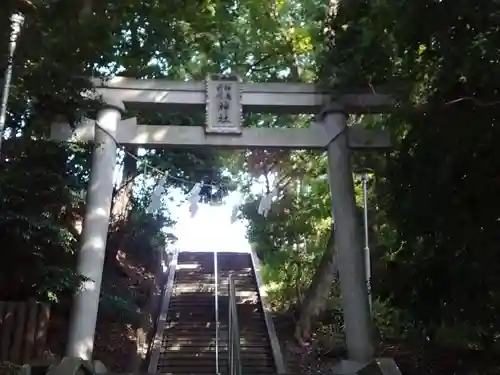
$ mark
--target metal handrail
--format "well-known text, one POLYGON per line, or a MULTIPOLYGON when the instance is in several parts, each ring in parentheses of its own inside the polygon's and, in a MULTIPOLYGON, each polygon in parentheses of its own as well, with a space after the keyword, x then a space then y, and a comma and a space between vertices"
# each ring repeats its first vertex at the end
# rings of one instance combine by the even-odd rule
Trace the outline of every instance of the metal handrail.
POLYGON ((163 337, 165 333, 165 326, 167 319, 168 309, 173 290, 175 276, 179 254, 179 250, 176 248, 171 257, 168 258, 168 273, 166 285, 165 285, 161 299, 161 309, 156 324, 156 333, 151 346, 151 352, 150 361, 148 369, 148 373, 156 373, 158 369, 159 358, 161 353, 163 337))
POLYGON ((228 343, 229 367, 228 371, 229 375, 242 375, 240 352, 240 339, 238 317, 236 299, 236 291, 234 281, 231 274, 228 279, 229 297, 229 311, 228 316, 229 322, 228 343))
POLYGON ((216 326, 215 335, 215 352, 216 370, 216 374, 218 375, 220 374, 219 363, 219 339, 220 331, 219 333, 220 328, 219 309, 219 297, 218 286, 219 282, 218 267, 218 254, 216 250, 214 253, 214 288, 215 310, 215 322, 216 326))

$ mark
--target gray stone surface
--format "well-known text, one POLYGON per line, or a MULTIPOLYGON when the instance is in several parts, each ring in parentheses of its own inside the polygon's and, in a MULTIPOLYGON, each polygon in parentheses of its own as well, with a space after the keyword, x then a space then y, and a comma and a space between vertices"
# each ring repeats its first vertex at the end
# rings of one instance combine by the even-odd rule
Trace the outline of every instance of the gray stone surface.
POLYGON ((356 375, 358 372, 360 370, 368 364, 364 363, 361 363, 356 361, 346 360, 342 360, 334 366, 333 366, 332 370, 332 374, 335 375, 356 375))
POLYGON ((383 375, 402 375, 402 374, 394 359, 390 358, 377 358, 376 361, 378 365, 381 370, 383 375))
POLYGON ((384 375, 376 361, 372 361, 367 365, 359 370, 357 373, 359 375, 384 375))
POLYGON ((338 363, 330 370, 333 375, 402 375, 395 361, 391 358, 377 358, 372 361, 368 363, 362 363, 354 361, 348 360, 343 360, 338 363))
POLYGON ((97 360, 95 360, 93 364, 94 369, 94 373, 97 374, 103 374, 107 373, 107 370, 105 366, 101 361, 97 360))

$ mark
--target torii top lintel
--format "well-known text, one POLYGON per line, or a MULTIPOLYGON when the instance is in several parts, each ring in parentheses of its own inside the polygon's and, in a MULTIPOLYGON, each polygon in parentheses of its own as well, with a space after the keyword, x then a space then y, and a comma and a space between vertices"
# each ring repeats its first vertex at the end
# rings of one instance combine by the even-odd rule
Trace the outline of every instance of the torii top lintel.
MULTIPOLYGON (((261 113, 289 113, 318 114, 326 105, 331 103, 332 99, 350 113, 375 113, 384 112, 391 108, 393 101, 390 96, 372 92, 351 92, 337 93, 326 90, 315 84, 301 83, 240 83, 242 111, 261 113)), ((124 102, 127 107, 145 109, 150 107, 156 111, 186 111, 191 112, 195 110, 204 111, 206 104, 206 81, 172 81, 160 79, 137 79, 121 77, 115 77, 106 81, 99 79, 92 79, 92 82, 98 93, 107 96, 112 96, 124 102)))
MULTIPOLYGON (((320 127, 310 123, 308 128, 244 128, 241 114, 243 110, 255 112, 272 113, 311 113, 318 114, 327 107, 344 113, 379 112, 392 103, 389 97, 372 93, 335 95, 335 99, 328 93, 311 84, 279 83, 245 84, 236 76, 227 77, 211 76, 204 82, 176 82, 160 80, 140 80, 117 77, 105 82, 98 80, 92 81, 97 92, 108 105, 122 110, 126 108, 160 112, 178 111, 184 109, 191 113, 198 111, 205 111, 205 123, 192 126, 137 124, 137 118, 131 118, 121 121, 115 133, 115 140, 122 144, 134 144, 153 147, 181 146, 192 147, 268 148, 309 149, 324 149, 334 136, 324 122, 320 127)), ((386 148, 391 144, 388 132, 348 128, 348 143, 351 148, 386 148)), ((54 123, 52 127, 52 138, 64 141, 85 141, 94 140, 96 121, 90 120, 79 124, 75 130, 66 123, 54 123)))

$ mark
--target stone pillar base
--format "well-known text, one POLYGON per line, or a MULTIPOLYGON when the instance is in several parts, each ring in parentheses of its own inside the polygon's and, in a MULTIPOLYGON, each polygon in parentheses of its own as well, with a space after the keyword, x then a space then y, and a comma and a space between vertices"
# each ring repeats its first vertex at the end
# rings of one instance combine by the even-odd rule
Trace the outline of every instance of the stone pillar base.
POLYGON ((395 361, 391 358, 377 358, 372 361, 367 363, 362 363, 349 360, 343 360, 336 364, 331 370, 331 374, 336 375, 402 375, 395 361))
POLYGON ((93 362, 93 366, 94 374, 103 374, 107 373, 107 370, 105 366, 102 362, 98 360, 94 360, 93 362))
POLYGON ((23 372, 22 375, 31 375, 43 373, 47 375, 87 375, 104 374, 107 372, 104 364, 100 361, 89 361, 79 358, 63 357, 61 361, 55 364, 51 365, 48 369, 46 373, 37 371, 33 368, 31 368, 27 371, 23 372))

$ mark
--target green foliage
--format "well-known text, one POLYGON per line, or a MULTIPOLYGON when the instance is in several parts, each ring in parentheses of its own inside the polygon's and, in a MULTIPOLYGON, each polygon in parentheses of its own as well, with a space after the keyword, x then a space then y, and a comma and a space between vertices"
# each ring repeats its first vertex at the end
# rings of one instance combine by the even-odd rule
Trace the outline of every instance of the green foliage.
POLYGON ((83 282, 87 281, 88 279, 67 268, 61 268, 53 266, 47 266, 43 268, 43 273, 39 279, 38 278, 39 285, 35 291, 38 299, 57 303, 60 302, 60 296, 63 295, 69 291, 78 291, 80 288, 83 282))
MULTIPOLYGON (((58 145, 42 140, 48 133, 49 125, 56 115, 65 115, 72 123, 82 115, 93 116, 97 103, 89 102, 80 95, 88 83, 79 77, 109 75, 117 72, 134 77, 148 77, 167 76, 185 78, 187 65, 191 64, 201 44, 206 44, 207 34, 220 32, 222 18, 212 18, 210 2, 179 2, 178 7, 172 4, 148 3, 133 0, 118 3, 85 1, 73 3, 38 0, 26 15, 26 20, 16 49, 13 80, 6 129, 8 140, 3 143, 0 180, 1 197, 0 208, 0 242, 7 244, 1 264, 1 297, 7 299, 24 299, 35 295, 58 300, 77 286, 78 277, 73 273, 79 236, 74 227, 76 221, 80 219, 84 210, 82 198, 89 173, 89 163, 87 149, 77 150, 74 146, 58 145)), ((218 181, 218 156, 210 150, 190 151, 159 152, 141 158, 184 179, 218 181)), ((166 245, 159 229, 168 221, 166 217, 147 217, 141 208, 135 208, 129 223, 119 234, 133 239, 128 250, 132 252, 138 263, 146 265, 151 269, 157 252, 166 245)), ((10 30, 8 16, 20 3, 12 1, 0 10, 2 43, 0 50, 5 63, 10 30)), ((198 66, 208 71, 212 69, 201 62, 198 66)))
MULTIPOLYGON (((326 168, 326 160, 324 155, 306 154, 300 154, 301 158, 296 160, 303 176, 291 181, 285 186, 272 206, 269 216, 265 218, 257 213, 259 197, 249 196, 249 201, 243 206, 242 211, 244 218, 249 221, 248 232, 248 238, 264 265, 263 278, 268 285, 270 298, 278 309, 282 310, 296 307, 301 302, 303 294, 310 283, 325 247, 331 233, 330 202, 330 196, 328 182, 325 178, 326 168)), ((287 167, 281 164, 282 171, 287 167)))
MULTIPOLYGON (((0 240, 8 243, 12 251, 2 264, 7 273, 2 273, 6 281, 15 278, 21 282, 3 291, 2 298, 25 298, 37 293, 59 300, 74 289, 73 269, 79 236, 74 227, 84 212, 85 185, 89 177, 88 147, 56 145, 43 141, 55 116, 63 114, 72 124, 82 116, 94 116, 99 103, 87 101, 80 93, 89 85, 82 77, 89 76, 100 77, 118 74, 140 78, 167 77, 173 79, 204 79, 208 73, 234 72, 243 75, 247 81, 263 81, 296 79, 300 76, 312 79, 314 62, 308 56, 313 47, 312 40, 320 25, 318 15, 322 10, 314 0, 303 4, 295 1, 271 3, 258 0, 246 0, 235 5, 232 1, 215 2, 211 1, 144 2, 135 0, 112 2, 32 0, 26 15, 26 20, 16 50, 6 133, 9 138, 2 149, 0 185, 2 196, 0 240), (34 266, 20 269, 25 261, 34 266)), ((171 186, 189 190, 193 184, 183 184, 180 180, 201 181, 228 186, 228 179, 221 176, 220 167, 230 163, 212 150, 167 149, 150 151, 139 157, 139 162, 124 160, 131 183, 121 191, 130 204, 124 206, 127 215, 114 223, 109 239, 108 258, 112 259, 117 248, 123 249, 142 266, 150 270, 156 251, 164 246, 165 240, 159 229, 171 220, 165 215, 150 216, 144 213, 149 191, 136 182, 147 164, 169 172, 171 186)), ((171 113, 167 115, 156 113, 137 113, 130 111, 126 116, 136 115, 145 123, 202 124, 203 114, 171 113)), ((7 19, 12 11, 29 2, 12 1, 0 10, 0 34, 5 42, 0 46, 1 60, 6 61, 9 29, 7 19)), ((275 121, 275 117, 262 115, 246 119, 248 125, 256 126, 275 121)), ((220 189, 217 193, 204 189, 204 199, 221 198, 228 190, 220 189)), ((120 289, 119 298, 130 300, 120 289)), ((146 170, 145 177, 150 177, 151 170, 146 170)), ((116 285, 103 285, 112 290, 116 285)))
POLYGON ((376 192, 378 197, 375 218, 377 241, 376 248, 385 258, 374 273, 374 290, 404 312, 412 326, 432 338, 448 327, 474 327, 475 337, 490 343, 498 333, 499 280, 498 275, 499 254, 496 248, 498 225, 495 199, 498 183, 495 172, 498 168, 497 88, 499 80, 495 67, 499 59, 498 44, 498 1, 488 1, 480 6, 469 1, 449 2, 424 1, 403 3, 395 1, 373 2, 372 1, 340 2, 336 17, 331 18, 329 52, 323 56, 322 76, 333 85, 347 86, 354 85, 376 90, 378 84, 388 85, 400 97, 400 106, 392 114, 378 118, 377 125, 389 128, 395 136, 395 149, 383 163, 378 163, 376 192))
MULTIPOLYGON (((389 335, 416 330, 427 336, 467 337, 469 343, 475 339, 490 344, 499 333, 498 318, 500 302, 499 253, 496 249, 498 226, 496 201, 498 160, 498 86, 500 79, 495 68, 500 59, 498 45, 498 1, 488 1, 480 6, 470 1, 448 2, 423 1, 419 2, 373 1, 335 2, 337 9, 330 9, 326 27, 326 49, 314 45, 304 53, 315 57, 317 65, 301 65, 305 60, 295 60, 294 69, 308 72, 297 76, 308 81, 317 67, 318 81, 335 89, 361 88, 374 93, 390 91, 398 98, 398 104, 392 113, 378 116, 361 116, 352 120, 368 128, 387 128, 394 135, 394 150, 386 155, 357 155, 353 157, 354 166, 373 167, 376 171, 375 182, 369 189, 369 210, 376 320, 380 329, 389 335), (449 327, 457 327, 452 336, 449 327)), ((276 304, 285 309, 301 298, 296 286, 298 274, 302 272, 299 289, 303 291, 310 280, 324 247, 326 230, 320 230, 319 223, 326 223, 329 216, 328 187, 326 180, 311 180, 323 174, 303 167, 306 160, 319 164, 315 158, 308 155, 300 161, 294 158, 295 153, 269 152, 252 154, 243 161, 254 176, 274 173, 280 181, 303 179, 305 188, 313 192, 297 201, 293 183, 276 199, 269 218, 265 219, 256 214, 256 197, 250 196, 243 215, 249 220, 248 236, 265 264, 264 275, 276 304), (306 252, 294 243, 307 244, 306 252)), ((307 35, 314 44, 319 40, 316 28, 307 35)), ((356 185, 357 203, 361 204, 360 186, 356 185)), ((299 123, 300 119, 288 118, 299 123)))
MULTIPOLYGON (((0 240, 6 248, 0 267, 2 298, 25 298, 36 295, 59 299, 78 284, 78 276, 73 273, 78 237, 73 225, 83 212, 82 194, 89 175, 88 147, 53 144, 44 140, 54 116, 62 114, 72 121, 95 114, 96 104, 80 96, 88 83, 78 77, 120 74, 135 77, 203 78, 209 73, 238 72, 249 81, 319 81, 334 88, 360 87, 375 92, 391 89, 400 101, 392 114, 360 117, 352 120, 370 128, 387 127, 395 137, 394 150, 387 155, 354 155, 354 165, 376 168, 375 184, 370 187, 369 221, 373 255, 373 284, 377 322, 383 330, 405 331, 410 326, 432 337, 455 325, 469 337, 470 326, 485 343, 500 332, 497 319, 500 300, 497 205, 499 149, 498 119, 499 1, 489 0, 479 5, 468 0, 411 2, 359 0, 339 3, 337 10, 330 9, 325 36, 321 34, 324 4, 317 1, 275 1, 246 0, 238 3, 205 1, 146 2, 131 0, 116 2, 33 0, 16 52, 7 128, 8 140, 3 144, 0 180, 0 240)), ((249 171, 249 175, 237 174, 242 183, 264 174, 277 176, 282 190, 267 220, 256 214, 256 198, 249 193, 243 216, 249 220, 249 237, 265 264, 264 275, 276 297, 277 307, 290 308, 300 303, 329 238, 331 225, 329 193, 324 156, 311 153, 278 151, 246 152, 236 157, 207 150, 168 150, 147 152, 130 172, 133 181, 146 164, 154 165, 176 177, 192 181, 227 182, 221 175, 221 165, 234 172, 249 171)), ((131 196, 133 207, 126 221, 116 228, 120 241, 129 240, 128 254, 144 268, 151 268, 155 252, 166 243, 160 229, 170 218, 160 215, 154 217, 144 214, 148 190, 131 196)), ((264 114, 244 117, 248 126, 306 126, 308 116, 273 116, 264 114)), ((201 115, 141 113, 141 121, 160 123, 200 124, 201 115)), ((0 11, 1 55, 7 55, 8 15, 20 2, 10 1, 0 11)), ((111 286, 127 305, 131 299, 111 286)), ((356 185, 357 203, 361 203, 360 186, 356 185)), ((171 184, 188 190, 192 185, 171 184)), ((216 197, 228 193, 221 188, 216 197)))
MULTIPOLYGON (((0 178, 0 188, 2 199, 0 203, 0 237, 2 242, 7 245, 1 262, 2 294, 5 298, 27 298, 33 293, 38 293, 45 288, 40 284, 40 280, 53 280, 54 266, 61 264, 71 264, 77 239, 71 225, 75 213, 74 209, 82 201, 75 197, 74 192, 78 187, 78 175, 69 175, 65 165, 70 153, 62 147, 53 143, 16 139, 4 144, 3 153, 5 160, 0 178)), ((75 278, 69 270, 61 279, 61 284, 66 284, 75 278)))

